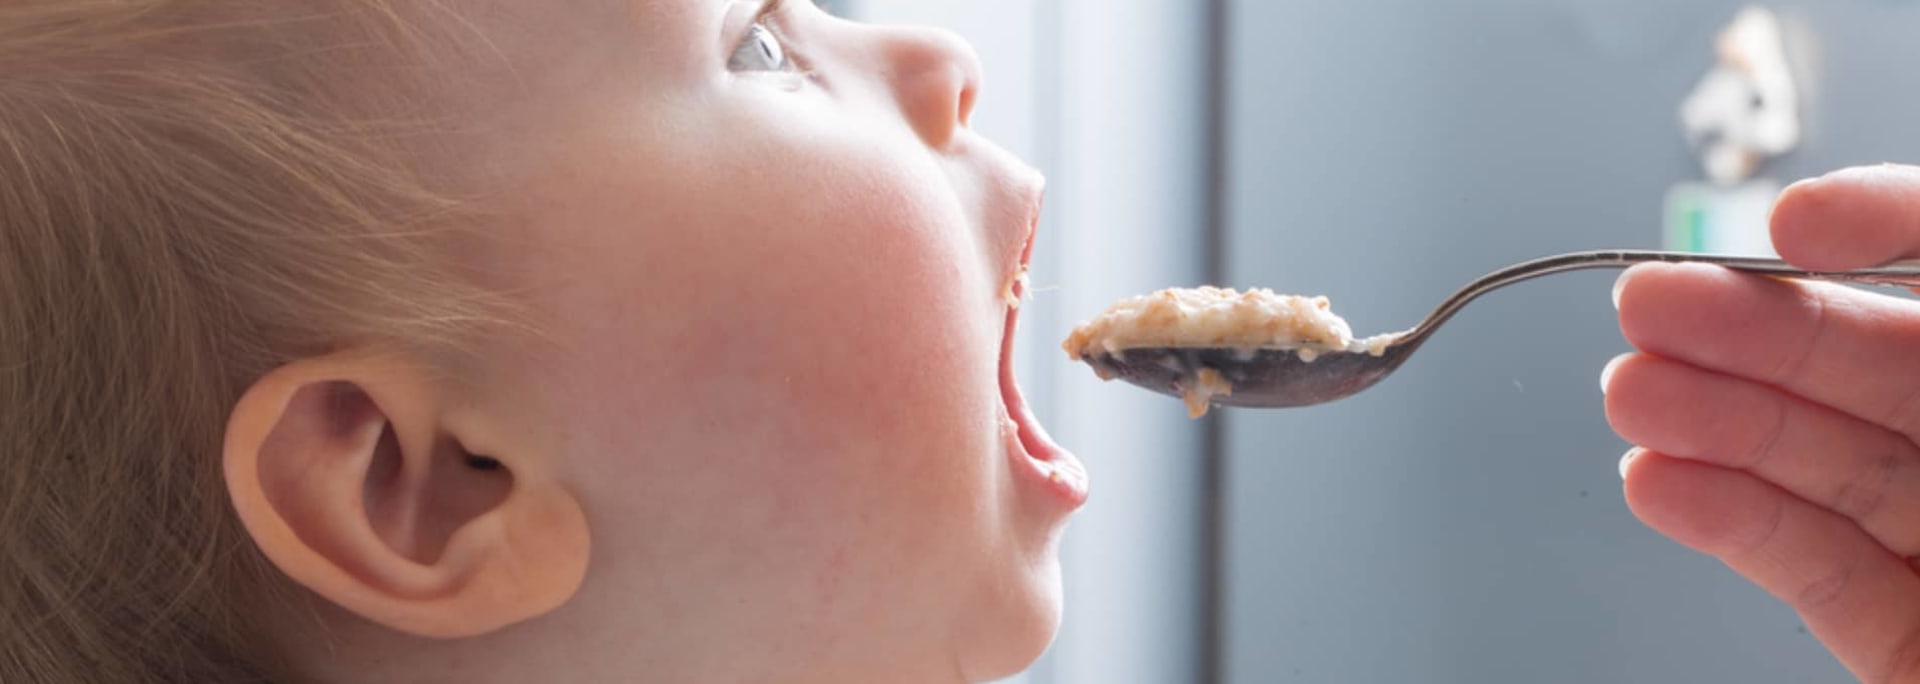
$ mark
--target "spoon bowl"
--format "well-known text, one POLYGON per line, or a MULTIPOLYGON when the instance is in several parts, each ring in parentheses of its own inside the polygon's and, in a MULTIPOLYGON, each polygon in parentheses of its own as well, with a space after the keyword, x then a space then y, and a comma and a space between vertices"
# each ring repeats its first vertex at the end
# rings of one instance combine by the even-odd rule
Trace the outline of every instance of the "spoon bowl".
POLYGON ((1388 376, 1410 357, 1416 344, 1393 343, 1386 346, 1378 356, 1368 352, 1323 351, 1310 363, 1293 349, 1244 350, 1220 348, 1139 348, 1089 355, 1085 360, 1104 377, 1118 378, 1136 386, 1170 396, 1184 398, 1188 392, 1201 389, 1195 385, 1202 370, 1214 369, 1231 389, 1230 393, 1213 395, 1209 400, 1213 405, 1248 408, 1291 408, 1325 403, 1365 391, 1388 376))
POLYGON ((1602 268, 1623 268, 1650 262, 1713 264, 1740 271, 1782 278, 1832 281, 1855 284, 1920 288, 1920 260, 1904 261, 1870 269, 1830 272, 1800 270, 1781 260, 1653 251, 1593 251, 1571 253, 1525 262, 1490 273, 1459 290, 1416 327, 1398 335, 1384 346, 1369 351, 1318 350, 1304 357, 1297 349, 1279 348, 1144 347, 1089 353, 1083 358, 1102 378, 1119 379, 1145 389, 1179 398, 1201 397, 1213 405, 1246 408, 1289 408, 1310 406, 1343 399, 1375 386, 1401 367, 1438 329, 1468 303, 1493 290, 1553 273, 1602 268), (1207 370, 1217 375, 1218 383, 1208 383, 1207 370))

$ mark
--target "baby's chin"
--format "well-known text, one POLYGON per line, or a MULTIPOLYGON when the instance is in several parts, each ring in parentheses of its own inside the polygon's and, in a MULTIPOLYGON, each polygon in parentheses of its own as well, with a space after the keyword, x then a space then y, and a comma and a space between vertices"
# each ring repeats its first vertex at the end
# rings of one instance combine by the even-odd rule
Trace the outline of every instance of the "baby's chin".
POLYGON ((962 624, 960 661, 968 681, 977 682, 1003 679, 1023 672, 1032 666, 1052 645, 1061 624, 1063 609, 1061 574, 1056 554, 1050 548, 1041 559, 1012 570, 1016 575, 1003 583, 985 587, 989 599, 971 603, 977 612, 973 620, 962 624))

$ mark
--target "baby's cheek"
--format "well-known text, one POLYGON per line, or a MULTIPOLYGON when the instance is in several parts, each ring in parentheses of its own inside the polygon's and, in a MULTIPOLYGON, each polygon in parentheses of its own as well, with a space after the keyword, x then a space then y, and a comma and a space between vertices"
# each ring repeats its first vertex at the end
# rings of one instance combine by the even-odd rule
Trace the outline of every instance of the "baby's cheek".
MULTIPOLYGON (((997 324, 981 305, 999 292, 998 275, 987 273, 963 213, 945 204, 947 197, 915 193, 898 178, 890 186, 875 178, 853 190, 814 199, 812 210, 798 213, 812 219, 783 232, 774 267, 785 273, 776 287, 791 287, 779 308, 796 313, 785 322, 790 328, 813 339, 820 349, 815 358, 797 360, 831 369, 837 377, 828 379, 850 398, 887 398, 889 406, 906 407, 952 397, 969 378, 980 388, 992 388, 997 324)), ((885 411, 885 405, 867 409, 885 411)))
POLYGON ((805 338, 804 351, 790 358, 787 363, 818 383, 819 398, 876 423, 884 430, 930 430, 963 400, 994 386, 994 341, 978 304, 994 287, 964 274, 957 260, 930 253, 892 253, 879 245, 868 255, 832 260, 830 295, 820 298, 798 297, 787 309, 791 314, 786 328, 805 338), (969 283, 981 293, 963 292, 969 283))

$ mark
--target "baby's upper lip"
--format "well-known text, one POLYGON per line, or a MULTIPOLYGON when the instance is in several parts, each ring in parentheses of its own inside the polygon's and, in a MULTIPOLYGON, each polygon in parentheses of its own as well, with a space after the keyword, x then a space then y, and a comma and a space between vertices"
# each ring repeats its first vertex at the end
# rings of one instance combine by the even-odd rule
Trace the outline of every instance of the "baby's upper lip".
POLYGON ((1035 250, 1045 191, 1045 177, 1037 171, 1021 164, 1014 171, 1016 179, 1012 184, 1018 196, 1017 200, 1025 211, 1024 232, 1019 234, 1020 240, 1008 273, 1004 274, 1002 295, 1008 298, 1006 317, 1002 334, 1002 355, 1007 350, 1004 346, 1011 335, 1018 316, 1021 302, 1027 295, 1028 284, 1024 276, 1028 270, 1035 250))
POLYGON ((1021 183, 1021 192, 1028 208, 1027 227, 1021 252, 1018 261, 1019 268, 1024 269, 1030 265, 1035 245, 1045 199, 1046 179, 1037 170, 1023 169, 1025 178, 1021 183))

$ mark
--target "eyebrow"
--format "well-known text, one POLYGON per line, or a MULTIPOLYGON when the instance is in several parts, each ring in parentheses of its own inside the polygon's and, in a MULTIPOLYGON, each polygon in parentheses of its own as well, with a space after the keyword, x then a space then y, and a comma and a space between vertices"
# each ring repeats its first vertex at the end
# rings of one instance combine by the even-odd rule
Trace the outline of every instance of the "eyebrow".
POLYGON ((763 0, 761 6, 754 14, 754 19, 756 22, 761 21, 783 9, 789 0, 763 0))

